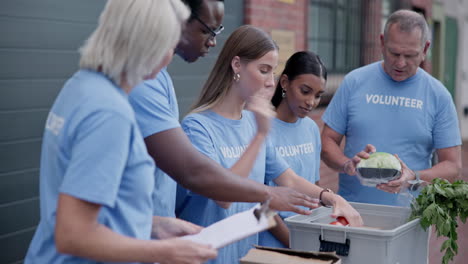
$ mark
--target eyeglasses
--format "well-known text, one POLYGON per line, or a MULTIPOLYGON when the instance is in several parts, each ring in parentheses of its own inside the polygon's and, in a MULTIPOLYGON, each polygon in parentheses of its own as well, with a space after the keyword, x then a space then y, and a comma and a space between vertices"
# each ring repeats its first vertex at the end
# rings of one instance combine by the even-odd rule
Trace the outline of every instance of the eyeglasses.
POLYGON ((199 22, 208 30, 210 34, 210 38, 208 39, 212 40, 224 30, 224 26, 222 25, 221 25, 216 29, 215 30, 211 29, 208 25, 199 18, 198 15, 195 15, 194 18, 199 22))

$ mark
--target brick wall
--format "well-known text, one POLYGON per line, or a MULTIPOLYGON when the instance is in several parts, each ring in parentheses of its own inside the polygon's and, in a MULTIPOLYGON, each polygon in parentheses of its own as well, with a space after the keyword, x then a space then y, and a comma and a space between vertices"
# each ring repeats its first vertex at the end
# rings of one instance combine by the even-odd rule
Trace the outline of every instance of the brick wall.
POLYGON ((295 50, 303 50, 307 47, 306 43, 307 39, 306 33, 307 25, 307 12, 308 0, 246 0, 244 4, 244 20, 245 24, 251 24, 259 27, 268 32, 275 30, 285 30, 294 32, 295 38, 295 50))
POLYGON ((382 15, 382 2, 373 0, 363 0, 363 16, 364 18, 362 27, 362 32, 363 44, 361 48, 362 60, 363 66, 371 63, 382 59, 380 44, 380 37, 382 25, 381 17, 382 15))
MULTIPOLYGON (((245 0, 244 5, 244 23, 257 26, 272 34, 274 39, 280 44, 280 68, 286 59, 295 51, 307 49, 308 0, 245 0), (285 44, 278 40, 274 36, 277 31, 283 40, 283 41, 293 35, 292 47, 285 44), (282 44, 288 46, 283 48, 282 44)), ((361 60, 362 66, 382 59, 379 38, 381 32, 382 24, 381 17, 382 1, 370 0, 363 0, 363 18, 364 16, 362 35, 363 43, 361 51, 362 56, 361 60)), ((423 10, 429 23, 431 23, 432 11, 432 1, 428 0, 400 0, 398 6, 405 9, 416 9, 423 10)), ((429 55, 421 65, 427 72, 431 73, 432 67, 429 55)))

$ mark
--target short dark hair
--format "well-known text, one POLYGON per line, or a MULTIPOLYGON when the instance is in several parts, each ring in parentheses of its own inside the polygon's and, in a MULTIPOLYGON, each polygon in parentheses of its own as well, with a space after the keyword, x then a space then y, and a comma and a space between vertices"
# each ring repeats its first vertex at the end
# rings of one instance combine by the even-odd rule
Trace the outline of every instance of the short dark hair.
MULTIPOLYGON (((323 63, 318 55, 313 52, 309 51, 300 51, 293 54, 287 61, 284 70, 280 76, 280 78, 283 74, 287 76, 290 81, 294 80, 298 76, 304 74, 312 74, 327 80, 327 70, 323 63)), ((281 102, 282 98, 282 92, 283 88, 279 80, 273 97, 271 101, 274 106, 278 107, 281 102)))
MULTIPOLYGON (((191 14, 189 20, 192 20, 195 16, 200 14, 200 10, 202 6, 203 1, 208 1, 206 0, 182 0, 182 2, 186 4, 189 8, 191 12, 191 14)), ((216 1, 224 2, 224 0, 218 0, 216 1)))

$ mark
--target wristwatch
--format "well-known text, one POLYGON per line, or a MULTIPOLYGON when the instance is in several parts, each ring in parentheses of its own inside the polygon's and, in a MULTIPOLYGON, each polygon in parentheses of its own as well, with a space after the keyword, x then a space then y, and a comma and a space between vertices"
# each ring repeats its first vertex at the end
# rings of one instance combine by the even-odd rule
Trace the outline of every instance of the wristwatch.
POLYGON ((413 172, 415 176, 415 180, 411 180, 407 182, 411 185, 407 188, 412 191, 416 191, 420 186, 422 182, 421 178, 420 177, 420 171, 413 171, 413 172))
POLYGON ((319 195, 319 204, 323 206, 324 207, 328 207, 328 208, 332 206, 327 205, 323 202, 322 197, 323 192, 329 192, 333 194, 334 193, 331 189, 327 188, 323 188, 325 189, 322 189, 319 195))

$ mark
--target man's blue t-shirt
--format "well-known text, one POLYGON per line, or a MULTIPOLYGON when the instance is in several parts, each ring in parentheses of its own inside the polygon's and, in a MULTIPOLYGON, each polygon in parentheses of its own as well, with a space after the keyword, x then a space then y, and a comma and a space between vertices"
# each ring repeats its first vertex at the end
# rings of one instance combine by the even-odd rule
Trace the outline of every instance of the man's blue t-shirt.
MULTIPOLYGON (((254 114, 248 111, 243 111, 241 120, 234 120, 225 118, 212 111, 205 111, 200 113, 190 114, 182 121, 182 127, 195 147, 202 153, 227 168, 231 168, 239 159, 252 140, 257 131, 254 114)), ((177 193, 177 203, 176 210, 177 216, 183 219, 202 226, 207 226, 232 215, 252 208, 253 203, 232 203, 229 209, 223 209, 212 200, 187 190, 179 185, 177 193)), ((271 181, 285 171, 288 167, 285 161, 276 155, 276 151, 266 141, 258 155, 253 168, 250 173, 249 178, 263 184, 266 180, 271 181)), ((251 249, 253 244, 258 244, 258 236, 254 235, 229 245, 219 250, 217 259, 208 263, 235 263, 251 249)))
MULTIPOLYGON (((382 62, 377 62, 353 71, 347 75, 329 105, 322 118, 327 125, 340 134, 346 136, 345 155, 350 158, 362 150, 368 144, 373 144, 378 151, 396 154, 413 170, 423 170, 432 167, 431 160, 433 152, 438 149, 461 145, 461 140, 456 111, 453 101, 449 92, 441 83, 419 67, 416 74, 404 81, 396 82, 383 70, 382 62)), ((357 177, 344 174, 340 174, 339 187, 339 194, 349 201, 393 205, 401 205, 397 194, 391 194, 374 188, 361 185, 357 177)))
MULTIPOLYGON (((141 131, 144 138, 160 132, 174 128, 180 127, 179 120, 179 113, 176 95, 171 78, 165 67, 155 79, 144 81, 133 89, 129 96, 129 100, 135 111, 136 118, 141 131)), ((177 184, 174 180, 158 167, 156 167, 155 174, 155 191, 153 195, 154 209, 154 215, 169 217, 174 217, 176 189, 177 184)))
MULTIPOLYGON (((288 123, 276 118, 275 117, 269 135, 270 141, 276 150, 277 154, 281 156, 286 161, 290 167, 297 175, 301 176, 310 182, 315 184, 320 178, 319 172, 320 166, 320 160, 321 144, 319 128, 313 120, 309 118, 300 118, 294 123, 288 123)), ((259 234, 259 244, 263 246, 276 247, 284 248, 285 246, 268 231, 265 231, 259 234)), ((296 213, 290 212, 278 212, 282 219, 293 215, 296 213)), ((265 183, 271 186, 278 186, 273 181, 269 181, 265 183)))
POLYGON ((55 245, 54 234, 58 198, 60 193, 66 194, 82 200, 101 205, 97 221, 119 234, 140 239, 150 239, 152 220, 152 202, 154 163, 148 154, 125 92, 103 75, 94 71, 80 70, 66 83, 53 105, 46 123, 42 146, 40 174, 40 221, 25 259, 25 263, 97 263, 86 259, 58 253, 55 245))

